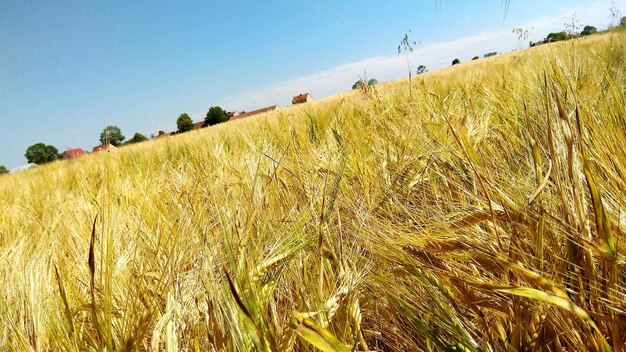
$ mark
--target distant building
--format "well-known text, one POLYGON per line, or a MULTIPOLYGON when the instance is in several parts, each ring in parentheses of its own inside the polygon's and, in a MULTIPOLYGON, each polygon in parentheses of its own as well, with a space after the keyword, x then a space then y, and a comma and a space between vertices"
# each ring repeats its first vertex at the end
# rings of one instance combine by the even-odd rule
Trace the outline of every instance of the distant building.
POLYGON ((167 137, 176 134, 172 132, 170 133, 166 133, 160 134, 154 137, 153 139, 159 139, 167 137))
POLYGON ((230 120, 234 120, 248 117, 259 114, 278 110, 278 106, 277 105, 273 105, 273 106, 266 107, 252 111, 240 114, 234 113, 230 118, 230 120))
POLYGON ((206 127, 206 125, 205 121, 201 121, 193 124, 192 129, 193 130, 197 130, 206 127))
POLYGON ((110 144, 104 144, 102 145, 98 145, 100 146, 93 147, 92 152, 96 152, 113 148, 115 148, 116 147, 110 144))
MULTIPOLYGON (((160 134, 157 135, 152 137, 153 140, 158 139, 159 139, 175 135, 181 133, 177 131, 171 132, 167 132, 159 131, 160 134)), ((198 130, 208 126, 207 125, 204 120, 202 121, 196 122, 192 124, 192 126, 191 130, 198 130)))
POLYGON ((96 152, 101 151, 107 149, 108 145, 98 145, 100 146, 96 146, 92 148, 92 152, 96 152))
POLYGON ((313 100, 313 99, 309 93, 304 93, 293 97, 292 102, 293 105, 309 102, 313 100))
POLYGON ((65 159, 75 159, 85 155, 86 153, 83 149, 79 148, 74 148, 76 149, 69 149, 64 152, 63 155, 65 159))
POLYGON ((229 119, 229 120, 238 115, 239 115, 239 112, 229 112, 228 111, 227 116, 229 119))

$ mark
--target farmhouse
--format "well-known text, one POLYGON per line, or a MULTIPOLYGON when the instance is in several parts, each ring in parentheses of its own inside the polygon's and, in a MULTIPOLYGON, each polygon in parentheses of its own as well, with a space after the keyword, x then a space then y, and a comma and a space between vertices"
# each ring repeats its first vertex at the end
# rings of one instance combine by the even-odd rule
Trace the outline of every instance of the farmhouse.
POLYGON ((111 148, 115 148, 116 147, 111 144, 104 144, 94 147, 93 148, 92 152, 96 152, 109 149, 111 148))
POLYGON ((293 105, 309 102, 313 100, 313 99, 309 93, 304 93, 293 97, 292 102, 293 105))
POLYGON ((79 148, 74 148, 76 149, 69 149, 64 152, 63 155, 65 159, 75 159, 80 157, 86 154, 86 153, 83 149, 79 148))

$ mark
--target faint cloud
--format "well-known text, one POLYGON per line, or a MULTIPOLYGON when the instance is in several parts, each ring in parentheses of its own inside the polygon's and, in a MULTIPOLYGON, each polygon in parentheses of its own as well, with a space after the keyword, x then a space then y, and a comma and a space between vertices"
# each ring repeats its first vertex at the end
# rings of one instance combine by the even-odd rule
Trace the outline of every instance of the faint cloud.
MULTIPOLYGON (((377 78, 380 82, 394 80, 407 77, 406 59, 405 55, 391 55, 370 58, 350 63, 312 74, 280 82, 255 91, 247 91, 225 97, 219 101, 220 105, 231 111, 249 110, 276 104, 283 106, 291 105, 291 97, 308 91, 315 99, 325 97, 349 90, 354 82, 366 72, 368 78, 377 78)), ((549 32, 563 30, 564 19, 570 18, 574 12, 581 14, 578 18, 581 24, 594 24, 603 25, 607 17, 608 10, 607 1, 599 1, 588 5, 573 7, 552 15, 539 17, 525 23, 512 25, 508 28, 481 32, 452 41, 429 43, 425 42, 410 54, 409 59, 414 73, 417 66, 424 65, 430 70, 449 66, 454 58, 458 58, 462 61, 468 61, 474 56, 493 51, 506 52, 519 48, 520 43, 511 33, 511 28, 516 27, 528 28, 532 31, 529 40, 536 41, 545 37, 549 32)), ((468 15, 463 19, 469 19, 468 15)))
MULTIPOLYGON (((366 73, 368 78, 376 78, 380 81, 394 80, 407 77, 406 57, 402 55, 390 55, 370 58, 340 66, 320 72, 277 83, 260 90, 244 92, 223 98, 220 103, 229 110, 248 110, 268 105, 278 104, 282 106, 288 106, 293 96, 301 93, 308 92, 315 98, 320 98, 336 94, 351 89, 352 84, 366 73)), ((416 48, 409 57, 413 71, 417 66, 424 65, 430 70, 449 65, 454 58, 459 57, 463 62, 466 56, 472 56, 495 50, 500 50, 502 43, 509 43, 511 47, 515 46, 509 30, 499 30, 501 31, 484 32, 471 36, 448 42, 432 43, 427 43, 416 48)))
POLYGON ((468 20, 472 17, 468 16, 463 17, 464 20, 468 20))

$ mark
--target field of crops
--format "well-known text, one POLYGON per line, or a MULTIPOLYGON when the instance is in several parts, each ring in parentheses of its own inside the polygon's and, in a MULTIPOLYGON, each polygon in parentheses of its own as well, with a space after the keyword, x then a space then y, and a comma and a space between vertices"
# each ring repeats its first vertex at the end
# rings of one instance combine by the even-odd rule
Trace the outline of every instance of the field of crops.
POLYGON ((98 153, 76 160, 56 162, 0 178, 0 351, 54 350, 281 351, 416 351, 550 351, 625 350, 626 341, 626 32, 614 32, 536 47, 414 76, 410 96, 408 80, 379 84, 372 90, 354 91, 322 100, 171 137, 98 153))

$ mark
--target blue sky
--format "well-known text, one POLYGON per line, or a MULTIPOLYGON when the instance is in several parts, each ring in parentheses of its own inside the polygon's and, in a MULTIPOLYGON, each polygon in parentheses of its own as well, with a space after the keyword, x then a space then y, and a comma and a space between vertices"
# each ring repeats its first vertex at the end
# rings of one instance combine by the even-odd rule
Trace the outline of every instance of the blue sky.
MULTIPOLYGON (((370 0, 352 1, 197 1, 175 2, 145 1, 24 1, 2 0, 0 4, 0 164, 10 168, 25 164, 24 153, 28 146, 40 142, 53 145, 60 150, 79 147, 88 150, 98 144, 99 134, 107 123, 119 126, 127 138, 138 132, 148 135, 159 130, 173 130, 178 115, 185 112, 200 121, 210 106, 219 105, 228 110, 249 110, 275 104, 288 106, 292 95, 309 91, 316 99, 348 90, 363 72, 382 81, 406 77, 406 57, 397 54, 397 45, 406 31, 411 30, 411 39, 420 42, 411 56, 412 69, 423 63, 430 69, 447 66, 455 56, 463 61, 490 51, 507 51, 521 46, 510 30, 517 26, 529 27, 531 39, 538 40, 551 31, 562 30, 575 12, 580 25, 591 24, 604 29, 609 23, 610 1, 512 0, 505 17, 502 0, 460 1, 446 0, 432 1, 370 0)), ((613 2, 625 13, 625 0, 613 2)))

